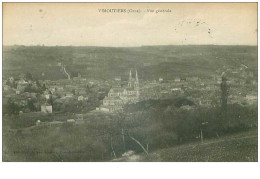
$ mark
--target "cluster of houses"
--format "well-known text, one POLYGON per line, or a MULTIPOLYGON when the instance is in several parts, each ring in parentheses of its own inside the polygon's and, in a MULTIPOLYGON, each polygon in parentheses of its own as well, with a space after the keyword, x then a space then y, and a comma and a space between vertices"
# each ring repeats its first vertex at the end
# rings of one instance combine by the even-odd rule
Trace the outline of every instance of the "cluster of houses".
POLYGON ((78 101, 88 101, 88 95, 86 89, 86 85, 92 85, 91 80, 88 84, 85 79, 81 78, 77 78, 72 80, 64 80, 52 81, 48 80, 42 81, 37 81, 27 80, 22 78, 15 80, 12 76, 3 82, 3 88, 4 98, 10 98, 14 101, 17 106, 21 107, 21 112, 31 112, 26 107, 28 104, 28 102, 32 102, 36 111, 40 111, 46 113, 53 113, 53 100, 59 100, 63 101, 72 98, 77 98, 78 101))
POLYGON ((211 106, 215 104, 220 100, 220 85, 222 81, 222 75, 226 75, 228 80, 227 83, 229 87, 229 103, 237 103, 241 104, 243 103, 252 104, 257 103, 257 93, 256 89, 257 81, 255 78, 255 74, 247 69, 242 65, 240 69, 224 69, 226 73, 223 73, 222 69, 217 70, 216 74, 203 79, 196 76, 186 77, 176 77, 170 80, 159 77, 158 80, 148 81, 144 82, 142 87, 140 90, 140 100, 157 99, 165 99, 180 95, 186 96, 191 98, 196 104, 201 105, 206 105, 211 106), (235 76, 233 72, 239 72, 235 76))

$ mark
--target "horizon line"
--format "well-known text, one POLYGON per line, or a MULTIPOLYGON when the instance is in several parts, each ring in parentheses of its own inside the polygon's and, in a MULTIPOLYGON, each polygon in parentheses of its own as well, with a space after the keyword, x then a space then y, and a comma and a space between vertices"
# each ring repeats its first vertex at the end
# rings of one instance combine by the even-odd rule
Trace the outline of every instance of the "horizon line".
POLYGON ((2 47, 22 46, 25 47, 97 47, 114 48, 129 48, 146 47, 164 46, 256 46, 257 48, 258 44, 254 45, 246 44, 178 44, 160 45, 149 45, 131 46, 103 46, 85 45, 43 45, 19 45, 15 44, 11 45, 3 45, 2 43, 2 47))

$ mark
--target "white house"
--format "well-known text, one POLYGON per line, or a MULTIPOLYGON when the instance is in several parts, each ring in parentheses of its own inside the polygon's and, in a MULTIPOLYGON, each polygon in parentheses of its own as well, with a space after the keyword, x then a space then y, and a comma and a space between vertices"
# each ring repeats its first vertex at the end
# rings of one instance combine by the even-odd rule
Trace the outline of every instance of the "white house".
POLYGON ((74 123, 75 121, 75 119, 67 119, 67 122, 70 123, 74 123))
POLYGON ((83 101, 84 99, 84 97, 82 96, 78 96, 78 101, 83 101))
POLYGON ((52 113, 52 105, 41 105, 41 112, 48 113, 52 113))

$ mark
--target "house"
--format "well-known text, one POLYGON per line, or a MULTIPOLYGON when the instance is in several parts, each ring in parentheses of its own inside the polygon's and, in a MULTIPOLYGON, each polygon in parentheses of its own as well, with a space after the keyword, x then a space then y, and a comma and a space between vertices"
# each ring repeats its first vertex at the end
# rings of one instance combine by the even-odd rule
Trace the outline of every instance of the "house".
POLYGON ((41 105, 41 112, 48 113, 52 113, 52 105, 44 104, 45 105, 41 105))
POLYGON ((163 90, 159 93, 164 94, 169 94, 169 92, 165 90, 163 90))
POLYGON ((107 106, 103 105, 99 106, 101 107, 96 107, 97 112, 98 111, 102 111, 107 112, 112 111, 109 106, 105 105, 107 106))
POLYGON ((180 107, 180 109, 187 110, 188 111, 194 109, 194 107, 192 106, 186 105, 184 105, 180 107))
POLYGON ((105 112, 109 112, 122 111, 123 109, 123 105, 102 105, 96 110, 104 111, 105 112))
POLYGON ((25 79, 20 79, 17 84, 20 85, 27 85, 29 83, 24 80, 25 79))
POLYGON ((49 94, 45 94, 45 96, 46 100, 50 99, 50 95, 49 94))
POLYGON ((171 90, 172 92, 181 91, 181 88, 172 88, 171 90))
POLYGON ((12 88, 7 85, 3 85, 4 92, 5 91, 7 91, 11 89, 12 88))
POLYGON ((53 122, 48 122, 46 123, 50 126, 54 126, 61 125, 64 123, 60 121, 51 121, 53 122))
POLYGON ((84 97, 82 96, 78 96, 78 101, 83 101, 84 99, 84 97))
POLYGON ((222 79, 223 78, 219 77, 217 79, 217 84, 221 84, 222 83, 222 79))
POLYGON ((254 101, 252 100, 257 100, 259 98, 255 95, 246 95, 246 99, 249 100, 254 101))
POLYGON ((67 122, 70 123, 75 123, 75 119, 67 119, 67 122))
POLYGON ((115 77, 114 80, 117 81, 121 81, 121 77, 115 77))
POLYGON ((66 98, 70 98, 73 97, 73 93, 67 92, 66 94, 66 98))
POLYGON ((176 77, 174 81, 176 82, 180 82, 181 80, 181 78, 177 77, 176 77))
POLYGON ((21 92, 25 92, 24 91, 27 85, 26 83, 24 84, 18 84, 17 86, 17 90, 21 92))
POLYGON ((77 92, 78 95, 86 96, 87 94, 86 90, 84 89, 81 89, 77 90, 77 92))
POLYGON ((252 80, 252 84, 255 85, 257 84, 257 81, 256 80, 252 80))
POLYGON ((58 86, 54 89, 58 92, 62 92, 64 90, 62 86, 58 86))

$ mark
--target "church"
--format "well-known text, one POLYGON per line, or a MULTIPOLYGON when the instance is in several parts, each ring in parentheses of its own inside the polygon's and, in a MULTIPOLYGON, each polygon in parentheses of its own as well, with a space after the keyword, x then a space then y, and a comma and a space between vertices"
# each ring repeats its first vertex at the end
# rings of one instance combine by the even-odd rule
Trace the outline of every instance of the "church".
POLYGON ((110 112, 119 111, 123 110, 123 106, 126 104, 135 103, 139 101, 139 97, 140 93, 139 88, 139 81, 137 71, 136 69, 135 74, 135 78, 132 78, 132 73, 130 69, 128 84, 124 87, 112 87, 108 93, 108 94, 103 100, 103 104, 98 108, 96 109, 98 110, 110 112))

